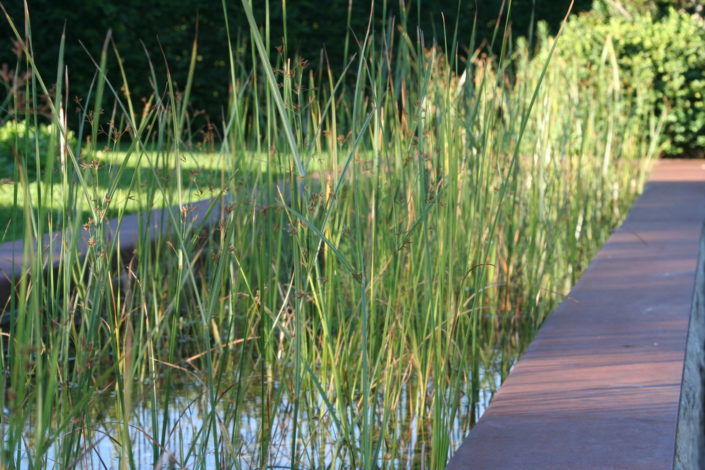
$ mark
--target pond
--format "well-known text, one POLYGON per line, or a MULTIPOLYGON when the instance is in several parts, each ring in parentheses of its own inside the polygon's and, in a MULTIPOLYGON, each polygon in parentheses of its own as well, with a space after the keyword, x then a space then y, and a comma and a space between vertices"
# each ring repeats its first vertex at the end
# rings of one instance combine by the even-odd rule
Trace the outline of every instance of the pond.
MULTIPOLYGON (((214 406, 207 388, 195 384, 167 385, 143 384, 139 387, 145 394, 133 408, 127 426, 116 411, 119 401, 114 393, 103 394, 97 401, 98 405, 48 447, 43 465, 47 468, 118 469, 125 468, 233 468, 246 469, 269 468, 356 468, 355 453, 349 450, 322 400, 299 411, 295 427, 292 398, 280 384, 275 383, 270 387, 262 381, 252 387, 243 399, 238 398, 237 383, 224 386, 227 391, 216 398, 214 406), (280 396, 273 409, 266 403, 267 396, 280 396), (292 441, 295 437, 297 441, 295 465, 292 467, 292 441)), ((398 405, 387 418, 388 431, 377 456, 377 468, 414 469, 429 469, 432 433, 428 420, 413 413, 408 388, 404 387, 398 405)), ((484 411, 501 382, 501 366, 495 363, 481 369, 481 382, 475 403, 466 395, 460 397, 459 413, 455 415, 447 431, 451 450, 458 447, 475 421, 484 411)), ((19 460, 21 469, 32 469, 34 427, 30 426, 24 431, 24 442, 27 447, 19 460)), ((360 429, 358 425, 352 432, 353 440, 360 440, 360 429)), ((448 399, 454 393, 445 389, 448 399)), ((356 411, 349 408, 348 412, 352 417, 356 411)), ((376 409, 381 410, 383 404, 381 400, 376 409)), ((3 435, 8 426, 2 425, 3 435)), ((378 416, 377 425, 383 418, 378 416)))

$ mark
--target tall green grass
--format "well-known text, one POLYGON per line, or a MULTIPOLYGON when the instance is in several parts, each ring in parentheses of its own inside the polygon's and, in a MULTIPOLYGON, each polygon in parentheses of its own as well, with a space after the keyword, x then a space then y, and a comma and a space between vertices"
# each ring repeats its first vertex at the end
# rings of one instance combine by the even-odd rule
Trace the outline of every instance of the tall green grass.
MULTIPOLYGON (((62 148, 68 105, 63 65, 57 70, 51 113, 57 131, 39 181, 18 177, 25 224, 23 272, 7 310, 11 321, 2 338, 2 465, 8 468, 272 468, 442 468, 552 307, 561 300, 638 193, 659 141, 659 118, 640 119, 632 111, 640 98, 621 89, 608 49, 592 83, 578 83, 573 63, 532 61, 527 45, 506 46, 500 59, 477 54, 462 62, 456 52, 473 42, 452 31, 443 47, 425 42, 400 19, 401 28, 370 29, 364 37, 350 38, 350 63, 342 74, 275 52, 266 24, 260 27, 248 11, 251 28, 248 42, 234 38, 229 42, 231 91, 219 144, 219 192, 229 194, 220 208, 223 222, 204 231, 178 207, 167 212, 171 231, 152 243, 143 226, 134 259, 122 259, 106 231, 106 218, 116 189, 129 192, 146 186, 143 209, 186 204, 181 162, 190 147, 189 82, 179 91, 169 78, 149 73, 154 92, 141 112, 122 77, 106 76, 106 57, 113 52, 106 39, 91 95, 84 98, 76 148, 62 148), (109 172, 107 189, 96 193, 90 159, 102 146, 100 134, 116 135, 115 129, 125 129, 125 137, 107 140, 107 147, 125 151, 126 158, 109 172), (45 272, 46 247, 34 241, 49 225, 63 229, 59 269, 45 272), (61 187, 58 216, 39 189, 50 182, 61 187), (91 242, 85 257, 76 252, 81 230, 90 230, 91 242), (174 162, 169 183, 161 180, 159 158, 174 162), (257 66, 242 69, 251 58, 257 66)), ((26 46, 21 67, 34 71, 26 86, 25 119, 40 120, 32 101, 49 90, 32 61, 29 15, 15 34, 26 46)), ((195 42, 189 72, 193 78, 198 47, 195 42)))

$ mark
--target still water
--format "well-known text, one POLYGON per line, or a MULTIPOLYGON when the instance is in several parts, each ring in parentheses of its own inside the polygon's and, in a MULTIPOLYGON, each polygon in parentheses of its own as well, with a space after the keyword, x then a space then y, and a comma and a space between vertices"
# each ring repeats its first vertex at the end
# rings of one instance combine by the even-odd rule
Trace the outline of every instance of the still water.
MULTIPOLYGON (((117 416, 114 396, 104 396, 100 402, 106 404, 105 408, 94 410, 84 421, 56 438, 47 450, 43 468, 113 469, 134 468, 175 469, 179 468, 230 469, 292 468, 292 440, 296 432, 296 469, 340 469, 357 468, 354 453, 346 450, 346 446, 360 444, 360 428, 351 424, 347 436, 355 436, 344 443, 338 428, 345 417, 331 418, 331 411, 323 400, 317 400, 312 392, 307 398, 308 406, 299 408, 295 423, 292 399, 284 390, 277 394, 276 406, 267 408, 261 395, 253 394, 234 400, 231 392, 219 397, 211 397, 204 387, 191 384, 169 388, 169 398, 164 399, 165 387, 143 387, 147 391, 132 408, 128 424, 117 416), (74 448, 69 462, 59 454, 66 451, 67 445, 74 448)), ((411 413, 408 393, 404 391, 395 410, 391 410, 386 420, 388 436, 379 446, 378 468, 409 469, 430 469, 428 461, 431 449, 429 420, 421 426, 419 418, 411 413)), ((474 414, 476 419, 483 413, 501 382, 500 367, 489 366, 481 370, 478 400, 473 407, 468 395, 461 395, 458 408, 448 430, 451 450, 458 447, 467 434, 474 414)), ((32 427, 26 431, 26 449, 19 468, 31 470, 27 455, 32 453, 32 427)), ((356 423, 354 409, 346 409, 348 423, 356 423)), ((380 404, 376 408, 379 416, 384 414, 380 404)), ((376 416, 377 425, 382 425, 383 417, 376 416)), ((442 392, 450 396, 452 390, 442 392)))

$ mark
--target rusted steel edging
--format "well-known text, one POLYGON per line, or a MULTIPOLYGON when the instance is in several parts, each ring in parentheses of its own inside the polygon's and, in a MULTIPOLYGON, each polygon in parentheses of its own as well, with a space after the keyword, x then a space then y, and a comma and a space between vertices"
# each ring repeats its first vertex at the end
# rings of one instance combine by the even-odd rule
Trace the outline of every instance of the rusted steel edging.
MULTIPOLYGON (((570 298, 556 308, 498 392, 484 415, 448 464, 447 470, 488 469, 667 469, 673 467, 684 355, 702 227, 705 216, 705 167, 700 160, 664 160, 657 164, 642 195, 634 205, 625 221, 603 246, 570 294, 570 298)), ((679 441, 688 436, 686 432, 679 435, 679 441)))

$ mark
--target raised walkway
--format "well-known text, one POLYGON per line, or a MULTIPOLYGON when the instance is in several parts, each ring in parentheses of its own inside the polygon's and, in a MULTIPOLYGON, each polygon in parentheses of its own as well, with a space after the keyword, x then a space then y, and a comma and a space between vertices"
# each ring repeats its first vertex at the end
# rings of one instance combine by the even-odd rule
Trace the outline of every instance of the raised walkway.
POLYGON ((447 466, 447 470, 562 469, 673 469, 683 362, 702 226, 705 219, 705 162, 696 160, 664 160, 657 163, 644 191, 625 220, 600 250, 566 300, 553 312, 497 393, 486 412, 447 466))

